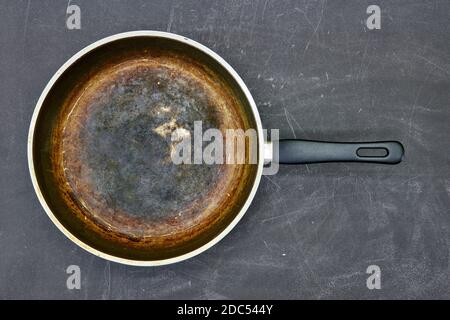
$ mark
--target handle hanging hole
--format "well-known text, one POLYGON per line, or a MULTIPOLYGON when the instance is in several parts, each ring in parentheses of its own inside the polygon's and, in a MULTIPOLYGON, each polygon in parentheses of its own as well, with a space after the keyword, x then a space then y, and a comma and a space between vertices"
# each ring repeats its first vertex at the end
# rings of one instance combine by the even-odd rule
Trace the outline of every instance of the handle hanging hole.
POLYGON ((384 148, 373 148, 363 147, 357 149, 356 154, 360 157, 382 158, 388 157, 389 153, 388 149, 384 148))

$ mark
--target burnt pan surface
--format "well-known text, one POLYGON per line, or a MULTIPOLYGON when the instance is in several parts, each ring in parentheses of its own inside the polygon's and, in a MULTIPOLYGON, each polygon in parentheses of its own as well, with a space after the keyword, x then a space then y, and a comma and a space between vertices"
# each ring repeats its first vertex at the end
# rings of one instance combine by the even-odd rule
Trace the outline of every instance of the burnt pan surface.
POLYGON ((137 260, 159 260, 178 256, 193 250, 208 242, 220 233, 239 212, 248 196, 256 176, 257 165, 174 165, 169 156, 174 146, 170 136, 175 129, 193 134, 194 121, 202 121, 203 129, 218 128, 224 133, 228 128, 256 128, 253 113, 238 85, 222 66, 203 52, 184 43, 157 37, 133 37, 110 42, 89 52, 69 67, 53 86, 45 99, 38 116, 34 134, 33 155, 36 177, 45 200, 56 217, 71 234, 95 249, 121 258, 137 260))

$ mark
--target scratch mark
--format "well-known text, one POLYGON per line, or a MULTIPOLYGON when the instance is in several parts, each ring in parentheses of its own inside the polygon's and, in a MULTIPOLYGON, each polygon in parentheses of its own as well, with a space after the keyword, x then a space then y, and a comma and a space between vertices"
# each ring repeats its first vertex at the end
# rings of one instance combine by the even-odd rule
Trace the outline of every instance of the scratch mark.
POLYGON ((373 201, 372 194, 370 190, 367 186, 367 185, 364 180, 365 179, 361 178, 362 182, 361 180, 363 188, 367 194, 368 198, 369 205, 370 209, 373 205, 373 201))
POLYGON ((270 0, 266 0, 263 7, 262 14, 262 20, 264 20, 264 17, 267 5, 269 1, 270 0))
POLYGON ((309 173, 311 173, 311 172, 308 165, 309 164, 305 164, 306 171, 309 173))
POLYGON ((28 24, 30 11, 31 0, 28 0, 26 9, 25 14, 24 28, 23 35, 24 40, 25 40, 28 28, 28 24))
POLYGON ((300 242, 289 218, 287 218, 288 224, 288 228, 293 239, 295 243, 294 244, 293 248, 297 255, 303 263, 303 269, 306 269, 307 273, 309 273, 309 277, 311 281, 316 287, 322 291, 323 291, 323 289, 319 281, 318 281, 316 273, 313 271, 308 262, 308 260, 298 245, 300 242))
POLYGON ((257 14, 258 10, 257 10, 259 5, 259 1, 258 4, 257 3, 256 7, 251 24, 250 37, 250 39, 253 39, 254 31, 255 27, 257 23, 256 21, 257 19, 257 14))
MULTIPOLYGON (((89 262, 85 278, 87 282, 88 283, 90 273, 93 266, 94 260, 97 258, 93 255, 92 255, 89 262)), ((87 287, 83 290, 84 292, 84 299, 86 300, 88 296, 89 290, 89 286, 85 286, 87 287)))
POLYGON ((171 30, 174 18, 174 13, 175 7, 172 3, 172 5, 170 9, 169 19, 168 22, 166 30, 167 32, 171 32, 171 30))
POLYGON ((308 17, 306 12, 303 10, 297 7, 295 7, 294 10, 299 12, 302 13, 305 19, 311 27, 312 28, 314 29, 315 27, 311 21, 308 17))
POLYGON ((421 55, 415 54, 415 56, 423 60, 427 63, 430 64, 436 68, 442 71, 448 75, 450 75, 450 71, 447 70, 430 60, 421 55))
POLYGON ((102 299, 107 299, 110 297, 111 281, 111 276, 110 263, 108 260, 105 265, 104 272, 105 288, 102 295, 102 299))
POLYGON ((262 176, 264 177, 270 182, 279 190, 281 190, 281 186, 273 180, 266 175, 262 176))
POLYGON ((412 109, 410 113, 408 125, 408 136, 410 139, 412 132, 412 127, 418 100, 425 85, 431 74, 431 72, 429 72, 427 76, 419 88, 415 97, 414 103, 412 109))
POLYGON ((271 59, 273 55, 273 52, 271 52, 268 57, 264 63, 264 66, 267 66, 271 59))
POLYGON ((295 131, 290 120, 290 118, 288 112, 286 108, 284 108, 285 117, 288 124, 290 128, 292 133, 294 136, 294 138, 297 138, 295 132, 295 131))
POLYGON ((321 23, 323 18, 324 12, 324 8, 326 4, 327 1, 325 0, 322 3, 321 15, 320 16, 317 24, 313 31, 313 32, 306 45, 303 52, 303 59, 310 45, 312 40, 316 34, 321 23))
POLYGON ((364 62, 366 58, 367 54, 368 47, 370 42, 370 36, 366 42, 364 49, 363 55, 361 59, 361 62, 358 74, 356 76, 356 81, 357 81, 362 78, 362 75, 364 66, 364 62))
MULTIPOLYGON (((266 218, 262 220, 261 219, 261 223, 269 222, 270 221, 277 220, 281 218, 286 219, 289 217, 294 216, 304 216, 305 213, 321 207, 325 204, 319 201, 317 201, 312 205, 304 206, 300 209, 283 213, 282 214, 266 218)), ((327 197, 326 201, 324 202, 326 202, 332 197, 327 197)))
POLYGON ((299 129, 303 132, 304 135, 305 133, 305 131, 301 125, 300 127, 300 125, 293 115, 292 114, 288 112, 288 114, 290 118, 294 123, 297 127, 299 129))

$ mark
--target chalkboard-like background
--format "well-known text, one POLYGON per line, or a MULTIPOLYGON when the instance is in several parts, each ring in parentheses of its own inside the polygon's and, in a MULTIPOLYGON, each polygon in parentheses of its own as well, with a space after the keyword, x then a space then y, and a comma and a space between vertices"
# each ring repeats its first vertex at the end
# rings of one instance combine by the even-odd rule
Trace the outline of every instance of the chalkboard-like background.
POLYGON ((68 1, 81 7, 81 30, 67 30, 65 23, 66 1, 24 1, 0 0, 0 298, 288 298, 364 298, 449 298, 450 190, 450 2, 445 0, 375 1, 338 0, 328 1, 143 1, 68 1), (398 166, 358 164, 324 164, 282 167, 277 175, 264 177, 252 206, 237 227, 215 247, 195 258, 175 265, 155 268, 130 267, 104 261, 75 246, 56 229, 39 205, 30 182, 26 158, 27 130, 34 106, 47 81, 69 57, 91 42, 112 34, 139 29, 163 30, 181 34, 205 44, 226 59, 240 74, 249 87, 259 107, 264 128, 280 128, 280 137, 351 141, 398 139, 405 144, 406 160, 398 166), (368 30, 365 25, 366 9, 371 4, 378 4, 382 10, 381 30, 368 30), (72 264, 81 266, 81 290, 66 290, 66 267, 72 264), (370 264, 381 267, 381 290, 368 290, 366 269, 370 264))

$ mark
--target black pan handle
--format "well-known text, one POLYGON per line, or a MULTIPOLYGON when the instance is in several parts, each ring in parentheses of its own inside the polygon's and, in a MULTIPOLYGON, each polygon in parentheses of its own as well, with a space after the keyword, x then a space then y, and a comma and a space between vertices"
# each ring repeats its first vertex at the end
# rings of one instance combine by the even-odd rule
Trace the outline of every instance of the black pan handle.
POLYGON ((373 142, 365 143, 342 143, 302 140, 279 140, 279 164, 302 164, 326 162, 365 162, 391 164, 396 164, 402 161, 404 154, 404 147, 400 142, 394 141, 373 142))

